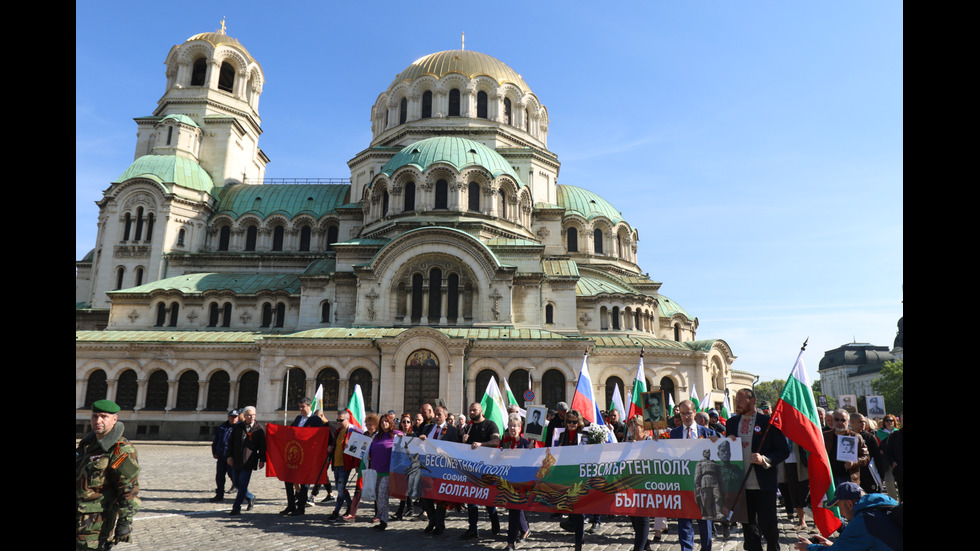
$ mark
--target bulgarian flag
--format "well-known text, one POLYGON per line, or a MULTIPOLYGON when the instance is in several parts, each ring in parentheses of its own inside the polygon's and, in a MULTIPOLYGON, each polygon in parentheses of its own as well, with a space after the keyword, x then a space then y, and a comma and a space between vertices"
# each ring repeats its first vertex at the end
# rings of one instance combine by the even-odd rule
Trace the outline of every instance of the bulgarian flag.
POLYGON ((771 420, 772 425, 781 430, 785 436, 808 452, 808 472, 812 512, 816 526, 824 537, 828 537, 839 528, 842 524, 836 509, 823 508, 824 501, 834 498, 834 487, 830 464, 817 414, 817 407, 812 393, 811 384, 802 360, 802 348, 791 373, 773 412, 771 420))
POLYGON ((690 395, 689 400, 694 403, 694 411, 700 411, 700 400, 697 394, 695 383, 692 380, 690 395))
POLYGON ((727 392, 726 392, 720 414, 722 420, 726 422, 729 417, 731 416, 730 412, 729 399, 727 392))
POLYGON ((500 391, 495 378, 491 376, 484 395, 480 402, 485 418, 494 422, 497 426, 499 432, 502 436, 507 428, 506 422, 507 414, 503 396, 500 391))
POLYGON ((318 387, 311 404, 311 411, 314 413, 322 409, 323 403, 323 387, 321 383, 318 387))
POLYGON ((365 412, 363 395, 360 385, 356 384, 350 399, 349 404, 346 410, 349 416, 349 422, 352 428, 363 433, 365 429, 364 423, 365 421, 365 412))
MULTIPOLYGON (((502 378, 502 383, 506 400, 505 399, 506 404, 511 405, 509 404, 517 405, 520 413, 522 417, 526 418, 527 413, 525 409, 520 407, 520 404, 513 393, 509 385, 507 378, 502 378)), ((507 427, 501 427, 501 435, 506 428, 507 427)))
POLYGON ((643 357, 643 353, 641 349, 639 361, 631 394, 629 398, 628 413, 627 418, 631 419, 638 415, 643 415, 642 396, 647 390, 645 379, 643 357))

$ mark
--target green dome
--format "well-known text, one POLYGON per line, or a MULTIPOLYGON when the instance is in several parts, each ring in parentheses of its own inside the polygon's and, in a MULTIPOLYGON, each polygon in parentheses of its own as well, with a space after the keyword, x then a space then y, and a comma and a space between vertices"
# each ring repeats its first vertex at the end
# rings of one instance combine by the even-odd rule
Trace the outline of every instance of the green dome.
POLYGON ((176 185, 190 189, 204 192, 214 195, 215 186, 210 175, 195 161, 181 156, 173 155, 145 155, 135 160, 115 182, 120 183, 135 178, 147 178, 166 186, 176 185))
POLYGON ((609 219, 614 225, 624 221, 620 212, 616 209, 606 200, 592 192, 581 188, 565 185, 557 185, 557 204, 566 209, 566 216, 570 214, 577 214, 588 220, 601 216, 609 219))
POLYGON ((198 124, 192 119, 188 116, 183 114, 169 114, 161 119, 161 122, 165 120, 170 119, 177 121, 179 123, 185 124, 196 128, 200 128, 198 124))
POLYGON ((274 213, 280 213, 290 218, 305 213, 317 218, 327 213, 335 212, 337 207, 348 202, 350 188, 350 184, 267 184, 257 185, 235 184, 224 187, 221 192, 220 201, 216 209, 216 214, 227 214, 236 219, 246 213, 254 213, 263 219, 274 213))
POLYGON ((419 141, 405 147, 383 166, 380 172, 390 177, 398 169, 408 165, 414 166, 423 172, 433 165, 439 163, 449 164, 459 171, 472 166, 479 166, 491 173, 494 178, 505 174, 516 180, 519 186, 523 187, 523 182, 508 161, 493 149, 487 146, 469 139, 454 137, 435 137, 419 141))

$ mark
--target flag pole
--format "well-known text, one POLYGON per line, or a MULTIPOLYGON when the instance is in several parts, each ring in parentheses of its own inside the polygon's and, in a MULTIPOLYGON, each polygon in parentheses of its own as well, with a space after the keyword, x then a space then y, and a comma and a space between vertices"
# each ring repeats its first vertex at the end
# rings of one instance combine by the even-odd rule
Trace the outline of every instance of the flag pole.
MULTIPOLYGON (((745 488, 748 479, 751 473, 751 469, 747 469, 738 492, 733 499, 729 508, 729 512, 725 521, 730 521, 734 513, 735 508, 745 488)), ((768 423, 766 430, 763 434, 759 444, 759 449, 762 449, 769 432, 772 427, 772 423, 768 423)), ((808 336, 800 349, 801 353, 804 352, 808 342, 808 336)), ((747 458, 743 457, 743 464, 746 459, 747 458)))

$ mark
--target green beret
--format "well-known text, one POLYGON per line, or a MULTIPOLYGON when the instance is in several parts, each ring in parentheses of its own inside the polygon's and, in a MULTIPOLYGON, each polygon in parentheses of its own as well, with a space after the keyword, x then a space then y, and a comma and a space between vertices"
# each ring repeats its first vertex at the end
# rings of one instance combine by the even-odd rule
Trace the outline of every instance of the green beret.
POLYGON ((100 400, 93 403, 92 408, 93 413, 108 413, 113 414, 119 412, 121 408, 114 402, 110 400, 104 399, 105 400, 100 400))

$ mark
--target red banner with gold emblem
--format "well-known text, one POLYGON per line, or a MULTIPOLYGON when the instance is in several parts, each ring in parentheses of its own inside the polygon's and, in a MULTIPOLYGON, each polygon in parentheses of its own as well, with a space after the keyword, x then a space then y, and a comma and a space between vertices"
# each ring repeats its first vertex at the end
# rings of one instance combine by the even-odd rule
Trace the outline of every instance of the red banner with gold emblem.
POLYGON ((329 470, 325 464, 328 455, 329 427, 297 427, 285 426, 268 423, 266 427, 267 435, 267 458, 266 477, 276 477, 285 482, 300 484, 328 483, 327 476, 329 470))

